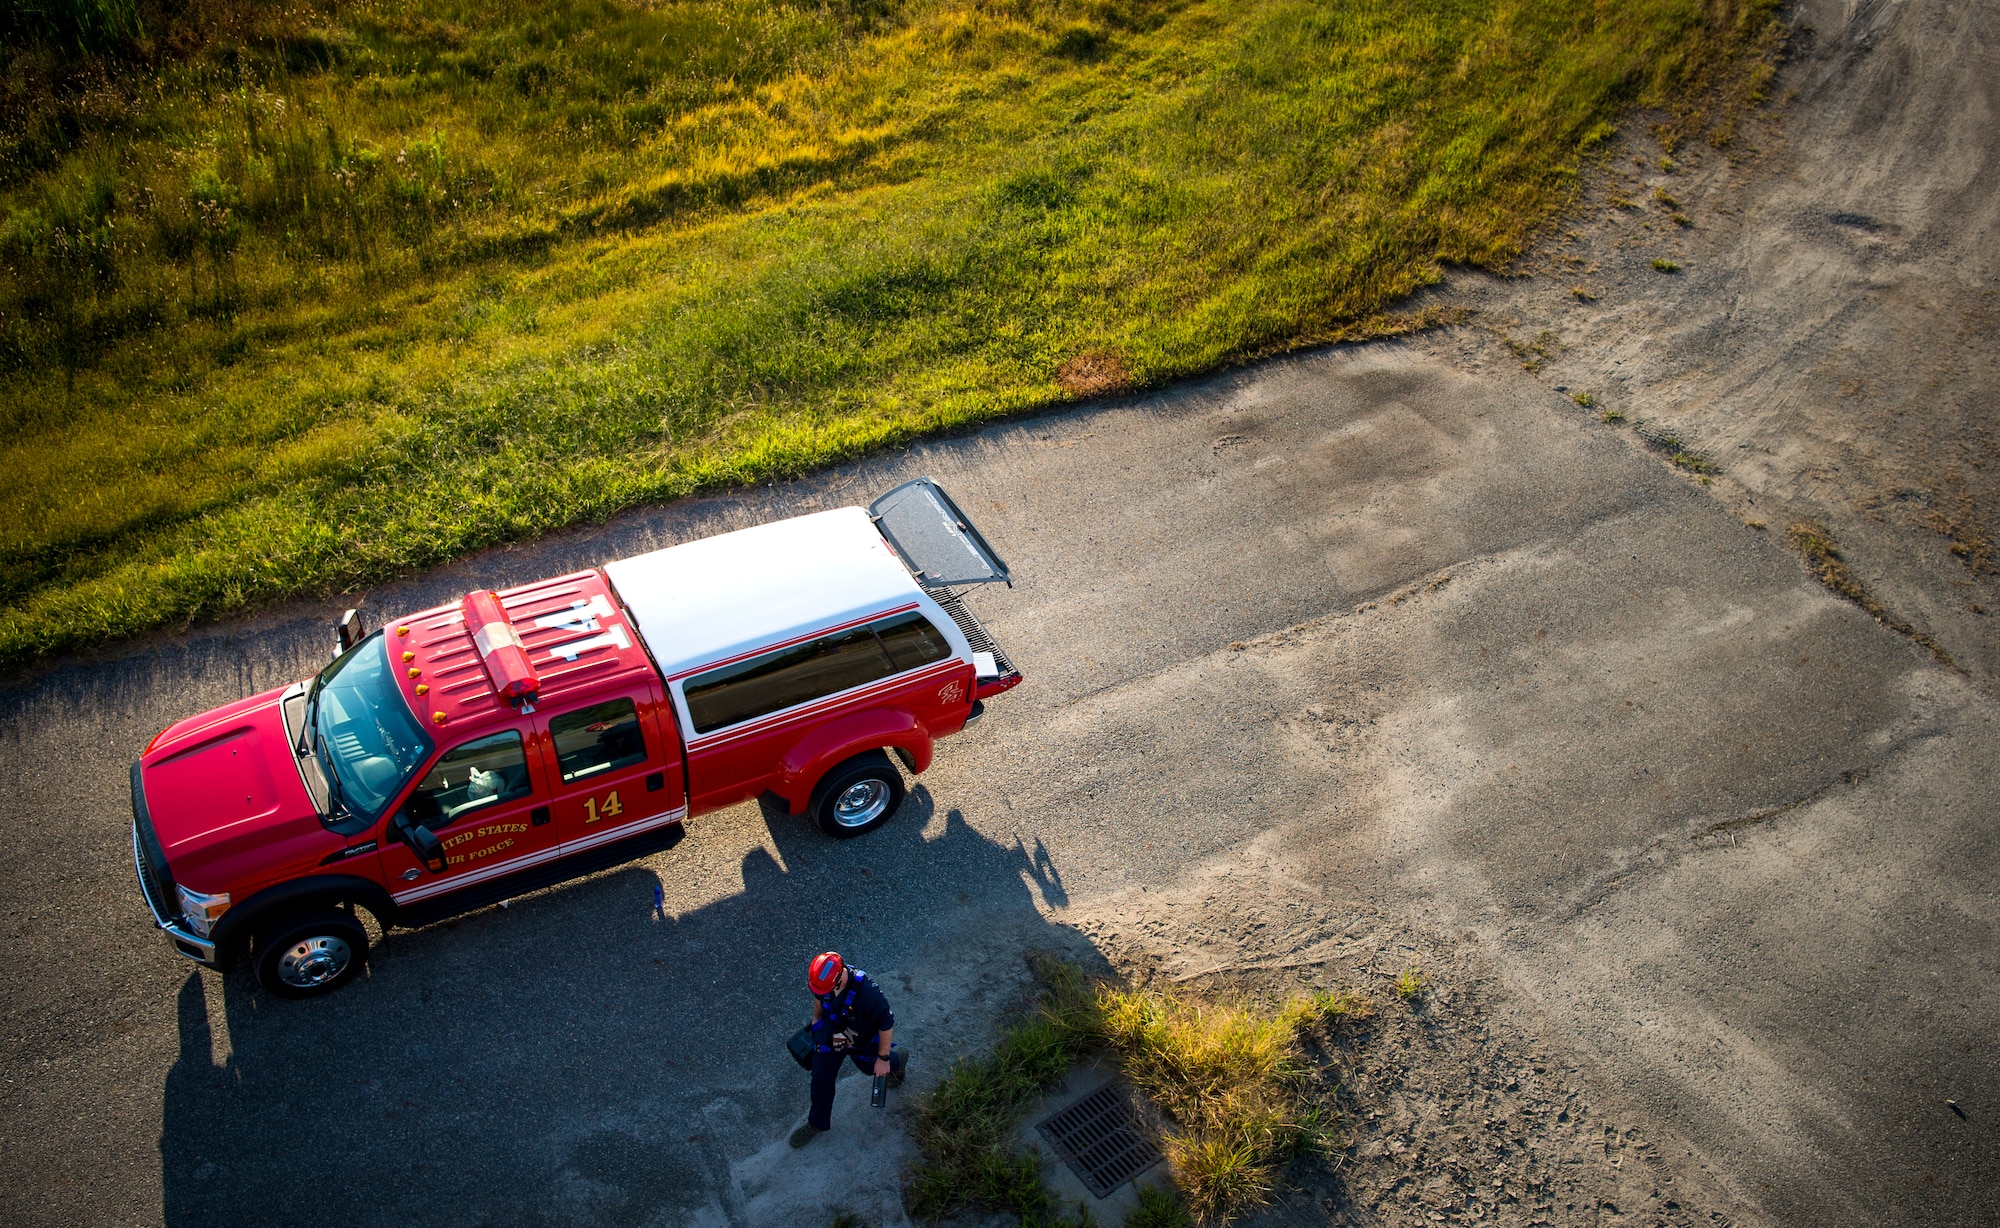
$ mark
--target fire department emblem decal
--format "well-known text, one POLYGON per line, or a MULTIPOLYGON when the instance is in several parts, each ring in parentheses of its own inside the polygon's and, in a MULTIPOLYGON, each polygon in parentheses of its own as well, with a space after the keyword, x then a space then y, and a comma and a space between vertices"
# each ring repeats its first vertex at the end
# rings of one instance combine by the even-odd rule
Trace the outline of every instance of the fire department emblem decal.
POLYGON ((959 701, 963 693, 963 685, 961 681, 954 680, 943 687, 938 692, 939 698, 942 703, 951 704, 959 701))

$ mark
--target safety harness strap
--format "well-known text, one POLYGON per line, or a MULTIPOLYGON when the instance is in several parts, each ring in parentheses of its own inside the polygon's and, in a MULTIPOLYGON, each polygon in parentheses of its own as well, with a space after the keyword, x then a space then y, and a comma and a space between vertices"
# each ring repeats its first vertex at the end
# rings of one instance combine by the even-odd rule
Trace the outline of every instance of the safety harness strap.
MULTIPOLYGON (((850 985, 845 994, 835 1003, 822 998, 823 1011, 821 1021, 829 1030, 829 1040, 840 1032, 853 1032, 852 1028, 842 1026, 837 1032, 831 1029, 836 1022, 845 1025, 851 1017, 856 993, 868 974, 858 969, 852 969, 850 985)), ((834 1052, 833 1046, 829 1043, 816 1045, 819 1052, 834 1052)), ((864 1038, 855 1033, 850 1040, 850 1047, 864 1038)))

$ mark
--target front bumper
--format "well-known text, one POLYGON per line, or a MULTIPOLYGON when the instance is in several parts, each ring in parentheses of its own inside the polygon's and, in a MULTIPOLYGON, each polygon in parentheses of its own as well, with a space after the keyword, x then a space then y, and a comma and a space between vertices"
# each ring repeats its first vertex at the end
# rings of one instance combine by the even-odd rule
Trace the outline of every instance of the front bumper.
POLYGON ((133 849, 135 870, 143 896, 156 924, 177 952, 208 967, 218 967, 216 943, 187 929, 179 916, 168 911, 169 905, 160 897, 161 891, 148 867, 140 841, 139 830, 136 821, 133 830, 133 849))

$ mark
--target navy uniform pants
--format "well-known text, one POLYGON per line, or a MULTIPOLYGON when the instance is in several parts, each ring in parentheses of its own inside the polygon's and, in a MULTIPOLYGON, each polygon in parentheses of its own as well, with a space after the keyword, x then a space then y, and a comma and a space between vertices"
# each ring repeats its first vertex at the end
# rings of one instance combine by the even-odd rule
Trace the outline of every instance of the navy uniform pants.
MULTIPOLYGON (((864 1039, 852 1050, 844 1052, 821 1049, 815 1051, 811 1073, 811 1105, 807 1122, 818 1130, 829 1130, 836 1081, 842 1062, 851 1058, 863 1072, 872 1075, 879 1056, 880 1038, 878 1034, 864 1039)), ((892 1073, 902 1070, 906 1056, 900 1051, 893 1051, 889 1059, 892 1073)))

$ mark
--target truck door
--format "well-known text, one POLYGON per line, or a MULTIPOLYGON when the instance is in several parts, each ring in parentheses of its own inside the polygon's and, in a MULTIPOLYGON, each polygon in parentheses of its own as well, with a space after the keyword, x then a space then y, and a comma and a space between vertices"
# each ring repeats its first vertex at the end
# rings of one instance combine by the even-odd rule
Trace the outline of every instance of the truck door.
POLYGON ((396 903, 408 904, 454 891, 555 857, 557 828, 550 818, 548 781, 538 754, 531 754, 520 730, 504 730, 452 745, 434 759, 398 812, 391 815, 379 846, 386 882, 396 903), (434 874, 395 832, 397 819, 427 828, 438 836, 444 850, 445 870, 434 874))
POLYGON ((680 755, 670 718, 648 687, 627 695, 596 699, 565 710, 547 711, 540 718, 546 731, 547 760, 554 783, 553 807, 563 852, 568 854, 670 824, 686 817, 680 755))

